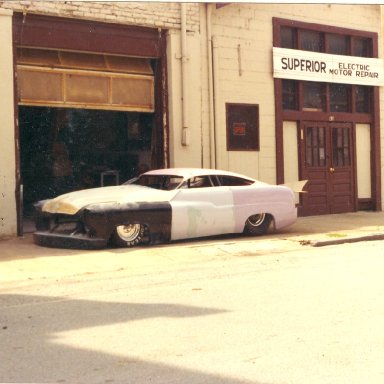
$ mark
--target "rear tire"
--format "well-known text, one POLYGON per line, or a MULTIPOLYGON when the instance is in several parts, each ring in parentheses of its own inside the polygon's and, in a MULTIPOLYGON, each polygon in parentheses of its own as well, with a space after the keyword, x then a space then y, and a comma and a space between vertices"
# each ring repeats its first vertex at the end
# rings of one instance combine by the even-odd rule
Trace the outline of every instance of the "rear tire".
POLYGON ((136 223, 137 224, 133 224, 121 225, 117 226, 114 231, 111 238, 113 244, 119 247, 132 247, 137 245, 142 242, 145 235, 145 231, 146 227, 144 225, 136 223))
POLYGON ((258 236, 256 235, 263 235, 267 232, 269 227, 272 220, 272 216, 268 214, 262 213, 261 214, 257 214, 250 216, 247 220, 245 224, 244 231, 245 234, 258 236))

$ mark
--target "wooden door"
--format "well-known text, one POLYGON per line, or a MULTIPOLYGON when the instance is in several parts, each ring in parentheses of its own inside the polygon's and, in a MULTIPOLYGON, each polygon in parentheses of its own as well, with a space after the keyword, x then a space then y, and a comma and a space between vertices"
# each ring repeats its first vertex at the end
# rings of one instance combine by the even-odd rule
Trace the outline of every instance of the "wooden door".
POLYGON ((302 203, 302 207, 300 213, 304 215, 313 215, 352 212, 356 210, 356 192, 354 176, 354 152, 352 124, 346 123, 304 122, 301 131, 302 138, 301 143, 301 169, 302 179, 309 179, 306 187, 307 193, 303 194, 302 203))

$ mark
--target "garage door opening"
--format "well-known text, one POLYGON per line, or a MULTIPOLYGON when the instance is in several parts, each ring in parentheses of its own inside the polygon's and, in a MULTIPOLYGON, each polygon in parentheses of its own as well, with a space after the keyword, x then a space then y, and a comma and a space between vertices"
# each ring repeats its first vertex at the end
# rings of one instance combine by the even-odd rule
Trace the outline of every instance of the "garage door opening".
POLYGON ((23 193, 22 200, 24 219, 33 217, 33 205, 36 201, 53 197, 71 191, 121 183, 137 175, 142 167, 156 168, 162 165, 157 164, 156 147, 156 131, 154 127, 155 113, 111 111, 84 109, 19 106, 20 153, 20 162, 21 180, 23 193))

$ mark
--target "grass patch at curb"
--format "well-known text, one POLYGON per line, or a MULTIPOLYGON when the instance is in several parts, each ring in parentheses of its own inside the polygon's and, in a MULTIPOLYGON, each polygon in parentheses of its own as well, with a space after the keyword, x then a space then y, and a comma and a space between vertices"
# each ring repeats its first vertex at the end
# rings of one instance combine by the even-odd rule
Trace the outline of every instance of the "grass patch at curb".
POLYGON ((342 238, 347 237, 347 234, 341 233, 330 233, 325 236, 327 236, 333 238, 342 238))

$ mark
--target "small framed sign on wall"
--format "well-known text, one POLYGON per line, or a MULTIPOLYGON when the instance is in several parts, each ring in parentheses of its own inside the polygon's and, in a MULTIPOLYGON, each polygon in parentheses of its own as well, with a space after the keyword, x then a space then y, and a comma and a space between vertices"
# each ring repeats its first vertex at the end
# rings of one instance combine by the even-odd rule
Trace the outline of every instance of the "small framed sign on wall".
POLYGON ((259 136, 259 106, 256 104, 226 103, 226 113, 227 135, 227 151, 257 151, 260 149, 259 136))

